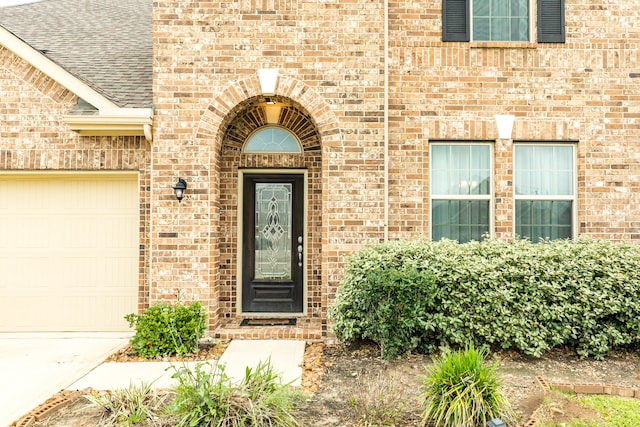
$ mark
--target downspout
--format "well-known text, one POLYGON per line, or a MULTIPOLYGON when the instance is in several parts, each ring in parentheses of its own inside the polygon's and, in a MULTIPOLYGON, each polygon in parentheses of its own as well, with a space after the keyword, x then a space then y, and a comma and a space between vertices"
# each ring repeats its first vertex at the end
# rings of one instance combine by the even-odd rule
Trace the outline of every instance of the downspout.
POLYGON ((389 150, 389 116, 388 112, 389 102, 389 61, 388 57, 389 49, 389 16, 388 9, 389 7, 388 0, 384 0, 383 6, 384 8, 384 69, 383 120, 384 166, 384 228, 384 242, 388 241, 389 237, 389 150))

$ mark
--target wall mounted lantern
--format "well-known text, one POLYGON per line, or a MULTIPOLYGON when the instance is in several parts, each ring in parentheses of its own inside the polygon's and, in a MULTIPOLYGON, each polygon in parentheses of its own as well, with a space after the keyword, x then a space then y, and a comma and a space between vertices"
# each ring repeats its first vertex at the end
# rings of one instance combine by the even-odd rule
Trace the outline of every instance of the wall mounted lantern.
POLYGON ((511 139, 513 127, 515 116, 513 115, 495 115, 495 118, 498 130, 498 139, 511 139))
POLYGON ((183 198, 187 187, 187 184, 185 180, 181 178, 179 178, 177 182, 173 188, 175 193, 176 198, 180 203, 183 198))
POLYGON ((259 69, 258 72, 261 88, 262 94, 267 96, 271 96, 275 95, 275 91, 277 83, 278 77, 278 69, 259 69))

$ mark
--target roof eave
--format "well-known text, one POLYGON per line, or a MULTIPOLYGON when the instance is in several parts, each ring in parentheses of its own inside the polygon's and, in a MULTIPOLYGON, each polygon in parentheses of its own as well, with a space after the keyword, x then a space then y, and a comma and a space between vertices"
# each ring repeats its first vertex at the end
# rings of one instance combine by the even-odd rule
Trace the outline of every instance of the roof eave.
POLYGON ((149 108, 121 108, 59 65, 0 25, 0 44, 36 68, 50 77, 64 87, 93 106, 98 109, 98 114, 85 116, 67 115, 62 117, 72 130, 84 135, 128 135, 132 136, 143 135, 150 141, 152 140, 151 129, 153 121, 153 110, 149 108))
POLYGON ((105 112, 101 111, 99 115, 67 115, 63 116, 63 121, 68 125, 70 129, 82 135, 93 136, 145 136, 148 141, 152 142, 153 109, 149 108, 121 108, 105 112))

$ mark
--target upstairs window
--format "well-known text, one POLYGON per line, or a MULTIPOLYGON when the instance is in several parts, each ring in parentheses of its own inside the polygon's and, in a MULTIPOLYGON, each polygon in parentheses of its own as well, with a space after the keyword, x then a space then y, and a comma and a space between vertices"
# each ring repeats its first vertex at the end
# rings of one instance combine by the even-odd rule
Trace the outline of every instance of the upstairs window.
POLYGON ((472 17, 473 41, 529 41, 529 0, 471 0, 472 4, 472 17))
MULTIPOLYGON (((443 28, 442 35, 443 41, 459 42, 472 41, 512 41, 516 42, 529 41, 531 19, 530 0, 443 0, 442 13, 443 28)), ((564 0, 537 0, 537 42, 542 43, 565 43, 564 0)))

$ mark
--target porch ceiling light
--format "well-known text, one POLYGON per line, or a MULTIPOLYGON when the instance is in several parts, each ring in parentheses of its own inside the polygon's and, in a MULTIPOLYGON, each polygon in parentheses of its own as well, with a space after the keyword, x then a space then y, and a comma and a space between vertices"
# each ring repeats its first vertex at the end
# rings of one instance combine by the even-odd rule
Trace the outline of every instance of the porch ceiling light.
POLYGON ((258 72, 261 88, 261 90, 263 95, 271 96, 275 95, 275 91, 277 83, 278 77, 278 69, 259 69, 258 72))
POLYGON ((495 118, 498 130, 498 139, 511 139, 512 135, 513 126, 515 118, 514 115, 495 115, 495 118))
POLYGON ((187 184, 185 180, 181 178, 179 178, 177 182, 173 188, 175 193, 176 198, 180 203, 183 198, 187 187, 187 184))
POLYGON ((267 124, 278 124, 279 122, 281 112, 282 108, 282 104, 274 102, 266 102, 264 106, 263 106, 266 118, 267 124))

